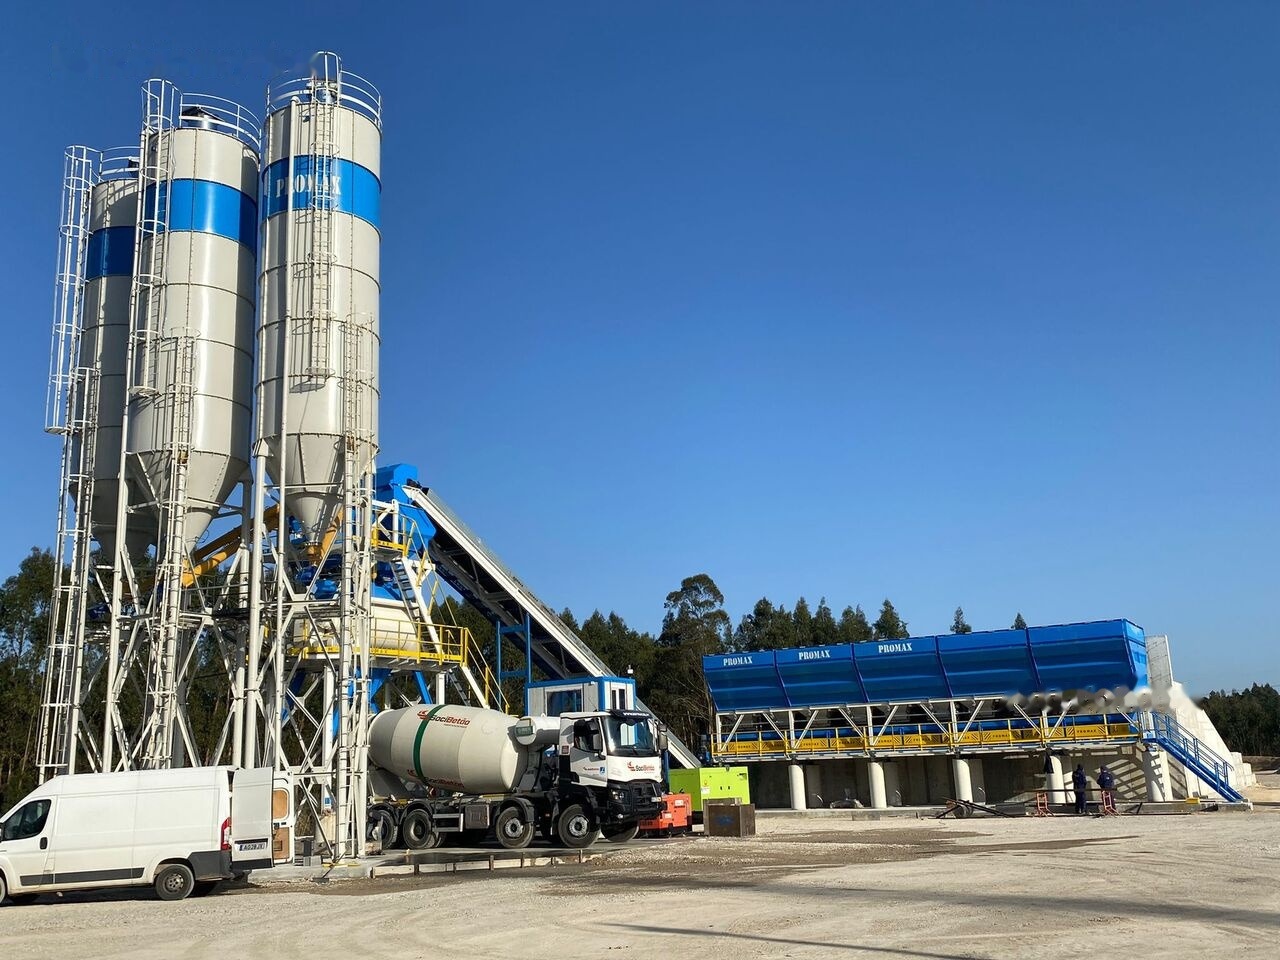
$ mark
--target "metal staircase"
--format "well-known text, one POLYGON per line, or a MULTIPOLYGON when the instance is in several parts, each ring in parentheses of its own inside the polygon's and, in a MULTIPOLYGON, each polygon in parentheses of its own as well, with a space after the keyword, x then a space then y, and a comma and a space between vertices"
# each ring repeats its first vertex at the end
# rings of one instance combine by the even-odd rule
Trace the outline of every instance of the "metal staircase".
POLYGON ((1207 747, 1172 717, 1161 713, 1147 712, 1143 716, 1143 740, 1157 745, 1212 788, 1224 800, 1234 803, 1245 802, 1246 798, 1231 784, 1232 764, 1207 747))
MULTIPOLYGON (((612 672, 577 635, 528 589, 466 525, 462 523, 435 493, 419 486, 405 485, 403 490, 410 503, 425 511, 437 531, 430 544, 430 556, 439 576, 461 595, 506 627, 522 627, 528 621, 530 651, 536 664, 550 676, 558 678, 611 676, 612 672)), ((672 758, 685 767, 696 767, 701 765, 695 753, 674 735, 668 735, 672 758)), ((640 709, 648 709, 638 700, 640 709)))
MULTIPOLYGON (((463 698, 473 705, 506 711, 507 706, 496 678, 469 631, 461 631, 460 659, 452 662, 462 679, 449 675, 456 689, 463 698)), ((445 660, 445 646, 440 635, 441 625, 437 625, 432 618, 430 601, 422 592, 422 578, 419 574, 417 560, 407 555, 396 555, 389 561, 395 587, 420 635, 445 660)))

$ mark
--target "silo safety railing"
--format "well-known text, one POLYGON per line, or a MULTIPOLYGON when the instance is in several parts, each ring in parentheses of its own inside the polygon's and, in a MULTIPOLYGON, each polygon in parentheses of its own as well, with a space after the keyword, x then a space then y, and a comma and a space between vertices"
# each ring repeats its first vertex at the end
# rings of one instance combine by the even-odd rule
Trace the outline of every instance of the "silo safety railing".
POLYGON ((343 69, 337 54, 321 53, 313 58, 311 72, 284 74, 268 86, 266 103, 268 115, 284 108, 295 100, 301 103, 331 99, 338 106, 348 109, 369 119, 380 130, 382 123, 382 95, 376 86, 367 79, 343 69))
POLYGON ((182 94, 178 107, 177 127, 198 127, 233 136, 258 152, 261 148, 262 129, 261 121, 255 114, 236 102, 216 96, 203 94, 182 94))

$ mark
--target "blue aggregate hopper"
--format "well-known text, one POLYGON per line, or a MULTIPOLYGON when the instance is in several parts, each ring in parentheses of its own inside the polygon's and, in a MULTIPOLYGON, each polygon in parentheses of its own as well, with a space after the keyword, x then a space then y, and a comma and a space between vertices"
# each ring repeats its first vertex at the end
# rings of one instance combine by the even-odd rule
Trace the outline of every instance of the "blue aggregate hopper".
POLYGON ((1015 694, 1029 695, 1043 691, 1026 630, 1009 629, 939 637, 937 643, 942 666, 955 696, 975 696, 988 695, 995 691, 1008 695, 1015 694))
POLYGON ((1043 691, 1137 689, 1148 685, 1147 654, 1143 629, 1126 620, 1108 621, 1028 628, 1027 634, 1043 691))
POLYGON ((866 703, 882 703, 936 699, 949 699, 952 695, 938 655, 937 637, 918 637, 914 638, 873 641, 853 645, 855 666, 867 696, 866 703))
POLYGON ((718 711, 739 711, 893 703, 960 698, 1027 696, 1062 691, 1136 690, 1148 685, 1146 641, 1142 628, 1124 619, 1100 622, 838 645, 704 657, 704 670, 708 686, 718 711))
POLYGON ((778 650, 775 654, 775 663, 785 697, 793 705, 815 706, 819 705, 832 706, 866 702, 866 694, 853 665, 853 645, 840 645, 778 650))
POLYGON ((717 709, 723 711, 734 711, 785 708, 789 705, 778 674, 773 651, 703 656, 704 674, 717 709))

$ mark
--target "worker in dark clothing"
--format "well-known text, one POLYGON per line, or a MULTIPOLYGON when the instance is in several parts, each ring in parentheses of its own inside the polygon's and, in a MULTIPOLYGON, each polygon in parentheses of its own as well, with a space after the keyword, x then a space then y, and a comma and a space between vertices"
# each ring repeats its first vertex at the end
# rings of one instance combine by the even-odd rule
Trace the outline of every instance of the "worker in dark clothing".
POLYGON ((1098 783, 1100 791, 1103 795, 1103 806, 1105 810, 1108 805, 1106 802, 1110 797, 1113 792, 1115 784, 1115 778, 1111 772, 1104 764, 1100 769, 1098 776, 1098 783))
POLYGON ((1082 815, 1086 813, 1086 796, 1088 780, 1082 765, 1078 764, 1072 775, 1072 783, 1075 795, 1075 813, 1082 815))

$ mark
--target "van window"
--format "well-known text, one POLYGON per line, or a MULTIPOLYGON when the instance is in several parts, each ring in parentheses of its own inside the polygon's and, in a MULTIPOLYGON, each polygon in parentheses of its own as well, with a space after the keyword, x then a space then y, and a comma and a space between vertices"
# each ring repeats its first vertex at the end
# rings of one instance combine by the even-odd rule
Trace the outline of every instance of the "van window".
POLYGON ((50 799, 33 800, 19 808, 5 824, 3 839, 7 841, 25 839, 37 836, 41 833, 46 823, 51 805, 50 799))

